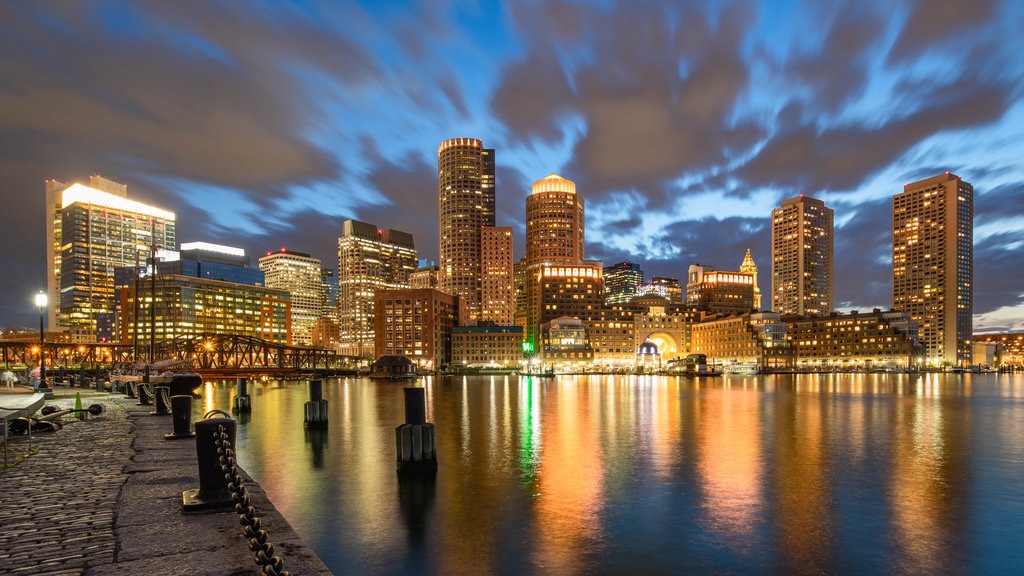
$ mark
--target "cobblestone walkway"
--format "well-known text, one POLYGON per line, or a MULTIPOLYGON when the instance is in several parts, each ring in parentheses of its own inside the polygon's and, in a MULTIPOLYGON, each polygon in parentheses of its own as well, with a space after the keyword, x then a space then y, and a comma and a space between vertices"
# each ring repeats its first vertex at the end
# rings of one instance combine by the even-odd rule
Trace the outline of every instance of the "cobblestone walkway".
MULTIPOLYGON (((27 436, 9 436, 9 463, 19 455, 27 456, 16 465, 0 469, 0 574, 69 575, 145 574, 150 575, 229 575, 260 574, 232 509, 199 514, 181 514, 182 491, 199 487, 194 440, 165 441, 163 435, 174 428, 170 416, 151 416, 152 406, 137 406, 137 401, 118 394, 81 390, 83 407, 99 402, 106 412, 83 421, 64 415, 64 427, 57 432, 32 434, 32 447, 37 450, 30 454, 27 436)), ((271 504, 260 487, 245 476, 246 485, 276 551, 285 558, 285 569, 294 574, 331 574, 320 560, 299 538, 271 504)), ((56 398, 46 404, 64 408, 73 407, 75 391, 59 389, 56 398)))
MULTIPOLYGON (((98 401, 105 406, 105 413, 86 421, 67 416, 63 416, 64 428, 55 433, 34 433, 31 446, 39 452, 28 456, 16 466, 0 470, 0 574, 82 574, 87 568, 112 563, 115 557, 114 516, 120 491, 127 478, 124 472, 133 455, 131 423, 124 406, 119 402, 87 397, 88 402, 98 401)), ((28 436, 10 436, 9 461, 29 452, 28 436)), ((62 390, 62 396, 47 403, 62 408, 72 408, 75 400, 62 390)))

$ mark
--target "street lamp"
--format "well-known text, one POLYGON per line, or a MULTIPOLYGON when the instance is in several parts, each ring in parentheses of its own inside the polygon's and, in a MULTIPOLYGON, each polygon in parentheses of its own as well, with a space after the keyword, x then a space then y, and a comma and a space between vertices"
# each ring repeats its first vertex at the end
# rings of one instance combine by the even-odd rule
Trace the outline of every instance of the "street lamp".
POLYGON ((44 316, 47 305, 47 295, 41 291, 35 296, 35 305, 39 308, 40 318, 40 373, 38 386, 39 392, 43 393, 48 397, 52 398, 52 392, 46 384, 45 375, 44 331, 44 316))

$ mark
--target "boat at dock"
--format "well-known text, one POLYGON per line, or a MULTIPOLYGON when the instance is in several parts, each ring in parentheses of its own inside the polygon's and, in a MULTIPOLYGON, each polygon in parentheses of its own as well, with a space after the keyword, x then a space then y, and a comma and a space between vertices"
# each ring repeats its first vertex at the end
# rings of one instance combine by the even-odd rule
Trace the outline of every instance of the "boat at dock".
POLYGON ((737 362, 724 367, 724 372, 733 375, 756 375, 758 372, 758 364, 751 362, 737 362))

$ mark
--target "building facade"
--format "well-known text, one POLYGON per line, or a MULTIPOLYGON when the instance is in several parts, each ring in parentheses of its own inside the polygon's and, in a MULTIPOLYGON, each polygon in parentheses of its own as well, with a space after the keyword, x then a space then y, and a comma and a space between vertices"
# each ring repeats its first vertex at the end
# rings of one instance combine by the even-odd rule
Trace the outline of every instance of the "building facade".
POLYGON ((523 331, 521 326, 455 326, 452 332, 452 364, 470 367, 490 367, 513 368, 520 367, 524 359, 522 347, 523 339, 523 331))
POLYGON ((378 290, 374 297, 374 356, 378 358, 385 356, 402 356, 416 363, 420 368, 430 370, 440 368, 452 362, 452 332, 454 327, 465 324, 468 318, 468 313, 465 305, 460 298, 434 289, 407 289, 378 290))
POLYGON ((438 206, 440 290, 461 297, 466 303, 472 320, 480 319, 482 273, 481 228, 495 226, 495 150, 484 148, 481 140, 470 138, 454 138, 442 142, 438 150, 438 206))
POLYGON ((796 367, 801 369, 834 371, 853 370, 905 369, 917 367, 924 350, 918 341, 917 325, 906 312, 889 311, 885 313, 877 309, 869 313, 854 311, 848 314, 834 313, 827 316, 801 317, 782 317, 787 326, 787 338, 793 349, 796 367))
POLYGON ((439 267, 435 265, 422 266, 410 273, 409 278, 410 287, 416 289, 428 288, 439 289, 440 283, 440 278, 439 267))
POLYGON ((190 338, 216 334, 246 336, 286 345, 290 339, 290 296, 286 291, 257 286, 171 274, 160 274, 146 277, 125 290, 126 298, 121 308, 123 320, 118 324, 123 327, 120 337, 121 343, 135 343, 142 351, 146 350, 151 341, 156 345, 180 338, 190 338))
MULTIPOLYGON (((999 344, 1003 350, 1002 359, 1004 365, 1020 367, 1024 365, 1024 333, 1004 333, 1000 334, 977 334, 973 336, 973 342, 987 344, 999 344)), ((973 364, 980 364, 975 358, 973 364)))
POLYGON ((832 312, 834 305, 834 241, 833 212, 820 200, 802 195, 785 201, 772 212, 772 304, 774 312, 804 316, 814 314, 822 315, 832 312))
POLYGON ((747 273, 715 270, 711 267, 697 264, 689 266, 688 275, 686 304, 701 312, 727 315, 754 311, 754 276, 747 273))
POLYGON ((316 321, 327 314, 327 303, 328 291, 323 280, 323 271, 320 259, 312 257, 310 254, 284 249, 277 252, 267 254, 259 259, 259 269, 265 273, 265 285, 270 288, 284 290, 291 295, 291 344, 299 346, 313 346, 313 329, 316 321))
POLYGON ((370 356, 375 354, 374 323, 374 294, 379 290, 390 290, 408 288, 408 276, 417 266, 417 257, 412 235, 405 232, 393 230, 380 230, 375 225, 349 219, 343 225, 342 235, 338 242, 338 288, 337 311, 339 326, 339 353, 353 356, 370 356))
POLYGON ((115 318, 117 299, 114 274, 116 268, 152 263, 156 251, 175 249, 176 216, 173 212, 128 199, 123 186, 94 176, 94 181, 105 189, 100 189, 76 183, 66 187, 53 181, 47 183, 47 197, 61 207, 52 215, 55 220, 59 216, 60 222, 53 221, 48 238, 55 240, 59 234, 60 241, 48 263, 53 265, 49 280, 56 289, 56 297, 50 300, 50 308, 55 309, 57 325, 81 336, 82 340, 96 341, 98 317, 115 318), (108 188, 119 193, 109 193, 108 188))
POLYGON ((481 324, 509 326, 514 323, 515 300, 514 283, 513 235, 511 227, 485 227, 481 229, 481 302, 479 320, 481 324))
POLYGON ((755 363, 762 369, 792 368, 794 361, 794 354, 787 337, 787 326, 776 312, 757 312, 723 317, 711 317, 692 326, 692 353, 706 356, 708 362, 713 364, 744 363, 755 363))
POLYGON ((973 323, 973 186, 956 175, 947 173, 905 185, 903 192, 892 198, 892 282, 893 308, 908 312, 919 325, 919 336, 926 349, 928 364, 970 365, 971 361, 971 342, 973 323))
POLYGON ((759 310, 761 309, 761 292, 758 286, 758 269, 752 257, 750 249, 747 249, 745 256, 739 268, 739 272, 751 275, 753 279, 753 289, 754 297, 753 305, 754 309, 759 310))
POLYGON ((627 303, 637 296, 637 290, 644 282, 644 275, 639 265, 631 262, 621 262, 610 266, 606 266, 603 271, 605 295, 605 305, 611 305, 627 303))

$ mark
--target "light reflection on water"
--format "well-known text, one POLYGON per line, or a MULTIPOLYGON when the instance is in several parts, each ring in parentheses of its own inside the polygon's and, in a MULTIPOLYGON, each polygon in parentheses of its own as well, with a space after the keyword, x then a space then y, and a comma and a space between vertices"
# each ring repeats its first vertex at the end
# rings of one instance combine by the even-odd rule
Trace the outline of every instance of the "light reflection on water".
MULTIPOLYGON (((322 387, 330 409, 327 431, 304 430, 303 405, 309 398, 305 382, 249 382, 254 407, 251 419, 240 418, 237 441, 239 463, 261 484, 279 510, 336 574, 990 574, 1013 573, 1024 561, 1018 536, 1024 524, 1024 375, 970 375, 831 374, 693 378, 644 376, 575 376, 546 379, 494 376, 426 378, 427 419, 437 426, 439 469, 435 479, 400 483, 395 472, 394 428, 404 421, 403 384, 355 379, 328 380, 322 387)), ((234 381, 207 384, 195 418, 212 409, 230 410, 234 381)))

